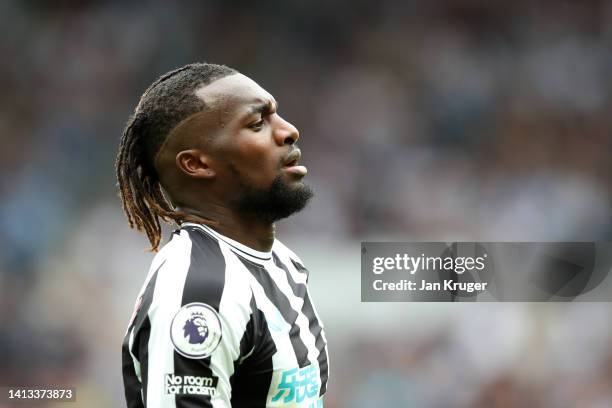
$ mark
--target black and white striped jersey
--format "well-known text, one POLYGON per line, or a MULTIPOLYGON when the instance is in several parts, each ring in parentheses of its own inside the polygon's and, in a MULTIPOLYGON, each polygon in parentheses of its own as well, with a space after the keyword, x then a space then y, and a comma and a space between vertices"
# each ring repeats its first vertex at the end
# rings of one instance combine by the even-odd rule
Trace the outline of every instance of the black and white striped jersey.
POLYGON ((122 347, 123 373, 127 407, 169 408, 193 408, 197 407, 226 408, 285 407, 322 408, 328 377, 328 358, 326 337, 308 290, 308 272, 299 258, 276 239, 270 252, 256 251, 218 233, 206 226, 185 222, 155 257, 136 304, 122 347))

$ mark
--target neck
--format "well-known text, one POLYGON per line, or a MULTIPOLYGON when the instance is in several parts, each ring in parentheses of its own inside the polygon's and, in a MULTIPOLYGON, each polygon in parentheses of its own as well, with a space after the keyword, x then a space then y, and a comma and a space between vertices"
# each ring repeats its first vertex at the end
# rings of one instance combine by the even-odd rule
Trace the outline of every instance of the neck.
POLYGON ((196 209, 188 207, 177 207, 177 210, 199 217, 210 220, 214 220, 216 223, 209 226, 219 233, 253 249, 258 251, 267 252, 271 250, 275 237, 275 227, 273 223, 262 222, 249 217, 241 216, 226 207, 218 205, 211 205, 204 209, 196 209))

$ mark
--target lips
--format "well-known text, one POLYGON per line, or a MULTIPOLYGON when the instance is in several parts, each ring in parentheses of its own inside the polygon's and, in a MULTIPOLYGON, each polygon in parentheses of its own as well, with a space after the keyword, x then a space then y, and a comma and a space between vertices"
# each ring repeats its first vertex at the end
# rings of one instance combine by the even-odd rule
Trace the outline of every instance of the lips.
POLYGON ((298 164, 298 162, 301 157, 301 152, 300 150, 296 148, 288 155, 284 162, 284 166, 287 167, 292 167, 298 164))
POLYGON ((296 148, 287 156, 285 160, 283 169, 290 173, 294 174, 298 176, 304 176, 307 172, 307 168, 304 166, 298 165, 299 160, 301 157, 301 151, 296 148))

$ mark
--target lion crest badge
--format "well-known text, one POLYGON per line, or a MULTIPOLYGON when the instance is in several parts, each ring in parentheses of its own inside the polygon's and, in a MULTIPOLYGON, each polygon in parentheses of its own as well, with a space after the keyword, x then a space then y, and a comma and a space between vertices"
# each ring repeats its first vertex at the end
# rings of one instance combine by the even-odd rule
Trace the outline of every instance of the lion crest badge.
POLYGON ((192 359, 199 359, 209 357, 219 345, 222 335, 221 321, 216 310, 207 304, 195 302, 183 306, 175 315, 171 324, 171 339, 176 351, 183 356, 192 359))

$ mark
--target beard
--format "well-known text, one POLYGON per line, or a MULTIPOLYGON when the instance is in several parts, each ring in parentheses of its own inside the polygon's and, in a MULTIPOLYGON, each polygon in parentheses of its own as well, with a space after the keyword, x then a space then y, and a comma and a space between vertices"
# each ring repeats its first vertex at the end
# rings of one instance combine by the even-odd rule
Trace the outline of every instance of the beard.
POLYGON ((263 222, 271 223, 287 217, 303 209, 306 205, 313 195, 312 189, 308 186, 302 183, 295 187, 290 186, 279 174, 274 180, 268 189, 257 189, 252 187, 241 181, 241 193, 234 203, 235 207, 242 213, 246 213, 263 222))

